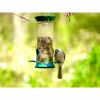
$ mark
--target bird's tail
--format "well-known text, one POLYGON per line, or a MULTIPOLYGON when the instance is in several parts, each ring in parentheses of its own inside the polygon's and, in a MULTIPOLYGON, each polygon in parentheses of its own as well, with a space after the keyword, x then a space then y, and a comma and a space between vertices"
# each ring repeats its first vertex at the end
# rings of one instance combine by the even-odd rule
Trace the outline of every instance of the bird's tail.
POLYGON ((62 79, 62 64, 59 64, 58 67, 58 79, 62 79))

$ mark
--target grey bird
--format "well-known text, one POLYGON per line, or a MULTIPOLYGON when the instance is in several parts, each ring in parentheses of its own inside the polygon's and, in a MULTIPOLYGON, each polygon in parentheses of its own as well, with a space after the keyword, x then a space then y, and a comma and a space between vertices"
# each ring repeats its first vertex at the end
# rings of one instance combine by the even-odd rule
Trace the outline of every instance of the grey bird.
POLYGON ((65 60, 65 54, 62 50, 58 49, 55 50, 55 54, 54 57, 55 55, 55 60, 58 64, 58 79, 62 79, 62 66, 65 60))

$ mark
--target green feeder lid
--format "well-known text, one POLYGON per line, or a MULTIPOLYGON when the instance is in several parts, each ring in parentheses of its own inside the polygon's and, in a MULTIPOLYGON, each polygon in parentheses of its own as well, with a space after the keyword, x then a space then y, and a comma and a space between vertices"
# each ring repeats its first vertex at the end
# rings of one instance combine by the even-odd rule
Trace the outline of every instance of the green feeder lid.
POLYGON ((35 17, 36 21, 54 21, 55 17, 56 16, 37 16, 35 17))

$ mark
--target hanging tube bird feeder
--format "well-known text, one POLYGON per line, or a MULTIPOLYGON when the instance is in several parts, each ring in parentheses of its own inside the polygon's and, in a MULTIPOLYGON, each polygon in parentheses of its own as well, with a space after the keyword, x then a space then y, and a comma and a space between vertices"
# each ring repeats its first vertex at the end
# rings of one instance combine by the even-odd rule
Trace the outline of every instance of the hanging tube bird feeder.
POLYGON ((36 57, 37 55, 36 60, 37 61, 35 67, 36 68, 54 68, 53 59, 54 52, 53 47, 53 22, 55 18, 55 16, 36 16, 35 19, 36 19, 38 28, 37 31, 38 35, 37 33, 37 42, 36 57))

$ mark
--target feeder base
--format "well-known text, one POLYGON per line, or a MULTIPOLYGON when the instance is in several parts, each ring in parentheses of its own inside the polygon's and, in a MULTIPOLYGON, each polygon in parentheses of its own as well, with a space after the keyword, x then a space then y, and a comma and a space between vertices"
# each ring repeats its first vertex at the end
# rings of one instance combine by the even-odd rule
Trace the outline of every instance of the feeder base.
POLYGON ((54 64, 50 62, 43 62, 39 63, 36 63, 35 68, 55 68, 54 64))

